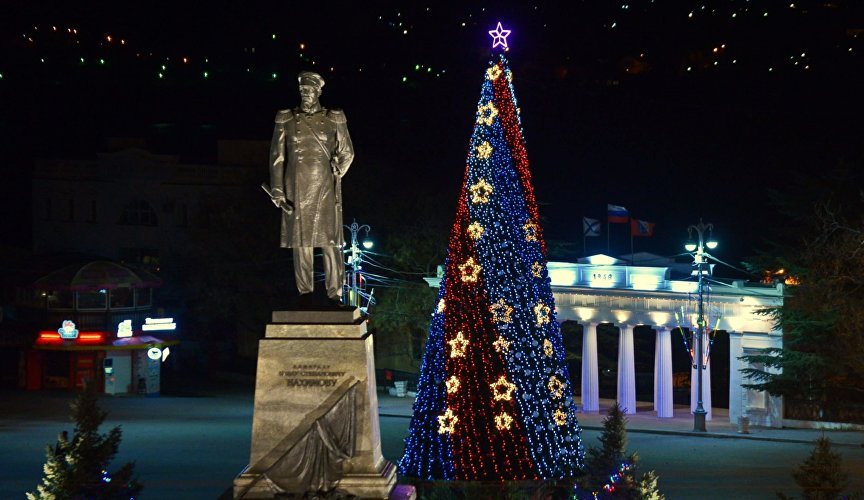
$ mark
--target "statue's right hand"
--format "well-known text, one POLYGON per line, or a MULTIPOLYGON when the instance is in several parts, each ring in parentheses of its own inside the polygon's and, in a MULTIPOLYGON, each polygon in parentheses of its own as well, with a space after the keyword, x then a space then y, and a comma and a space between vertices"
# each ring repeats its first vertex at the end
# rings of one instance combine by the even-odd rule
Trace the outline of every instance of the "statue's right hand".
POLYGON ((282 206, 286 201, 286 199, 284 195, 275 195, 270 198, 273 203, 277 208, 282 206))
POLYGON ((281 190, 277 189, 272 189, 271 200, 277 208, 281 207, 286 203, 286 198, 284 194, 281 190))

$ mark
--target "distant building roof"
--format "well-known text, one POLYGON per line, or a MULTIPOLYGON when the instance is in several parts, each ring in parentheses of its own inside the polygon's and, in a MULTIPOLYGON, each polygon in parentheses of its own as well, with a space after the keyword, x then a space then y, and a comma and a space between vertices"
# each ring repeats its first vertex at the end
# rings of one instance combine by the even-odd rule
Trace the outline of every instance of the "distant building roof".
POLYGON ((34 281, 29 288, 52 290, 90 291, 128 287, 135 288, 151 288, 161 286, 162 282, 157 276, 142 270, 135 270, 118 263, 102 260, 78 264, 73 264, 48 274, 34 281))

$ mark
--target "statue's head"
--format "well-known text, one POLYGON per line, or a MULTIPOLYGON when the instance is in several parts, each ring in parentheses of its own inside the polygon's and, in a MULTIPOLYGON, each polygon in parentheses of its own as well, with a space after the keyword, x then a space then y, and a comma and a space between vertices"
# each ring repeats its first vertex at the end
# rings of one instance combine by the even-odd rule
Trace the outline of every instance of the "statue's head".
POLYGON ((312 72, 304 71, 299 74, 298 78, 301 101, 301 106, 304 108, 308 108, 316 104, 321 94, 321 89, 324 85, 324 81, 322 77, 316 73, 312 72))

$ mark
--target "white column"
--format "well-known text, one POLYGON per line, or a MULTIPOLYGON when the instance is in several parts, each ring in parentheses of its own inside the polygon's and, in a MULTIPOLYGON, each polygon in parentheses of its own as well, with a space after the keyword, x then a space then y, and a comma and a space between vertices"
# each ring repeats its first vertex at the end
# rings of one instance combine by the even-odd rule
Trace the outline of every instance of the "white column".
POLYGON ((738 418, 742 415, 745 410, 746 402, 746 390, 741 387, 741 383, 745 383, 740 370, 745 367, 745 363, 737 358, 743 355, 742 340, 742 333, 729 331, 730 368, 729 393, 729 421, 734 424, 738 422, 738 418))
POLYGON ((656 331, 655 358, 654 373, 654 408, 658 417, 665 418, 669 418, 673 417, 673 396, 671 334, 670 329, 664 326, 657 326, 656 331))
POLYGON ((636 414, 635 384, 635 371, 634 352, 633 331, 634 327, 631 325, 621 325, 619 329, 618 373, 617 388, 617 398, 618 402, 625 414, 636 414))
MULTIPOLYGON (((702 396, 703 406, 706 412, 706 421, 712 420, 711 395, 711 369, 710 358, 703 372, 703 392, 702 396)), ((694 413, 697 406, 697 374, 695 366, 698 361, 694 359, 694 363, 691 366, 691 413, 694 413)), ((707 350, 709 339, 706 331, 703 335, 703 353, 707 350)))
POLYGON ((598 369, 597 340, 597 331, 598 323, 583 324, 583 331, 581 393, 582 395, 582 412, 599 412, 599 392, 598 369))

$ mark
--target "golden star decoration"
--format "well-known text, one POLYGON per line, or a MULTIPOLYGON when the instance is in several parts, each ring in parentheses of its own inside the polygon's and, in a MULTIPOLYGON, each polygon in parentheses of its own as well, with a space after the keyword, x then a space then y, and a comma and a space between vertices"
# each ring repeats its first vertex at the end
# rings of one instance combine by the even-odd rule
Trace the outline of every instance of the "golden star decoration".
POLYGON ((511 323, 511 315, 513 311, 513 307, 506 304, 503 298, 501 298, 495 303, 491 305, 489 309, 493 316, 493 321, 500 323, 511 323))
POLYGON ((447 393, 453 394, 457 392, 460 386, 460 380, 454 376, 452 376, 445 382, 447 393))
POLYGON ((531 267, 531 269, 533 276, 538 278, 542 277, 542 273, 543 267, 539 262, 534 262, 531 267))
POLYGON ((498 110, 490 100, 487 104, 478 107, 478 114, 477 123, 484 124, 490 127, 498 115, 498 110))
POLYGON ((469 187, 469 191, 471 192, 471 199, 472 203, 489 203, 489 197, 493 192, 493 186, 481 178, 474 184, 469 187))
POLYGON ((538 228, 537 224, 532 223, 528 222, 522 226, 525 233, 525 240, 529 242, 534 241, 538 241, 536 235, 538 228))
POLYGON ((537 322, 537 326, 541 326, 550 322, 550 315, 551 309, 540 300, 533 308, 536 318, 537 322))
POLYGON ((567 415, 561 408, 557 408, 553 414, 553 419, 558 426, 566 425, 567 421, 567 415))
POLYGON ((516 386, 508 381, 505 376, 502 375, 496 382, 490 385, 493 391, 493 400, 498 401, 504 400, 509 402, 512 398, 512 393, 516 390, 516 386))
POLYGON ((453 433, 455 429, 455 425, 459 420, 457 416, 449 409, 447 409, 444 414, 437 417, 439 425, 439 429, 438 430, 439 434, 453 433))
POLYGON ((566 386, 566 384, 561 381, 555 376, 553 375, 549 380, 547 387, 553 397, 557 398, 561 398, 563 395, 563 391, 566 386))
POLYGON ((475 221, 467 227, 466 231, 471 238, 478 241, 483 234, 485 230, 479 223, 475 221))
POLYGON ((554 354, 554 350, 553 345, 551 341, 547 339, 544 339, 543 346, 544 354, 548 357, 552 357, 554 354))
POLYGON ((496 351, 500 353, 505 353, 509 352, 509 347, 512 343, 503 338, 503 336, 499 336, 497 340, 493 344, 496 351))
POLYGON ((481 145, 476 148, 477 157, 484 160, 490 158, 493 151, 493 148, 488 141, 484 141, 481 145))
POLYGON ((509 430, 513 421, 513 419, 510 415, 503 411, 502 413, 494 417, 497 430, 509 430))
POLYGON ((461 275, 462 282, 475 283, 479 280, 479 274, 482 269, 480 265, 470 256, 463 264, 459 265, 459 268, 461 275))
POLYGON ((440 299, 437 305, 437 309, 436 310, 439 314, 444 312, 446 307, 446 304, 444 298, 440 299))
POLYGON ((451 346, 450 358, 464 357, 465 353, 470 342, 464 337, 461 331, 457 333, 455 338, 447 342, 451 346))
POLYGON ((502 72, 500 68, 497 64, 493 66, 489 68, 488 67, 486 74, 490 81, 494 81, 498 79, 502 73, 502 72))

